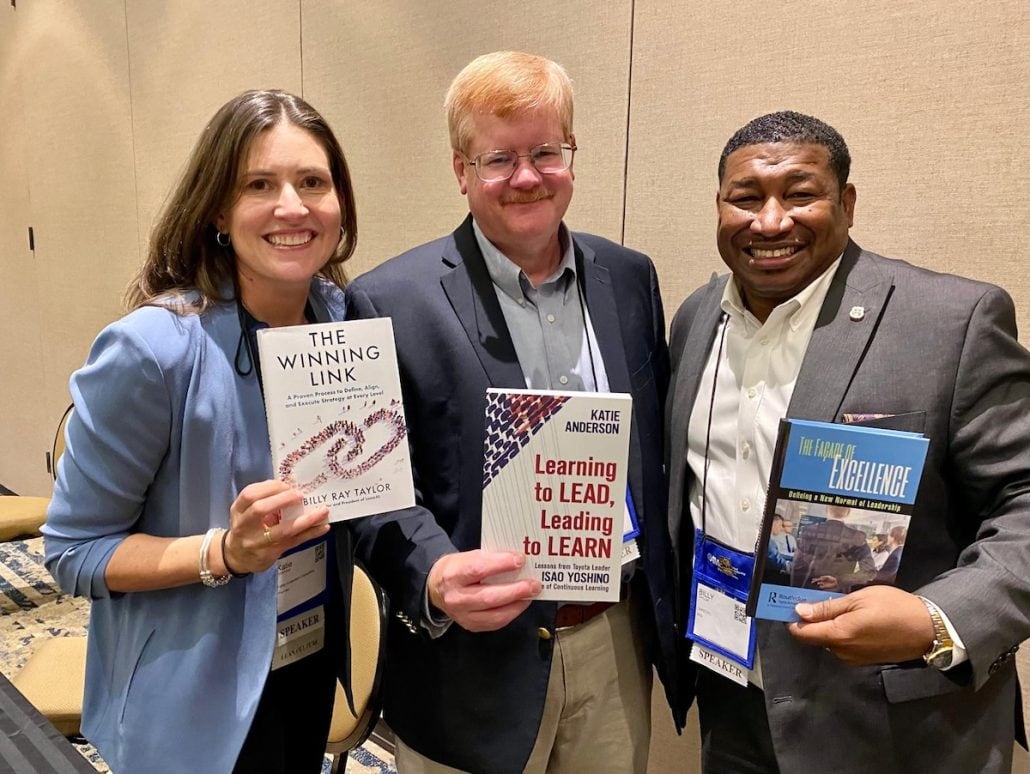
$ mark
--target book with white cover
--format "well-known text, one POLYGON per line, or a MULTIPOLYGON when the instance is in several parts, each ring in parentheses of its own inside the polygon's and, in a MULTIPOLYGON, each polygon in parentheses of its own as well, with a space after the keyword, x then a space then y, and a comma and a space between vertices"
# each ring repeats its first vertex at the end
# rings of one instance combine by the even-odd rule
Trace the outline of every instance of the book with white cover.
POLYGON ((543 589, 538 599, 568 602, 618 601, 626 524, 626 488, 632 400, 628 394, 489 389, 487 398, 482 517, 482 548, 523 552, 527 561, 518 576, 541 579, 543 589))
MULTIPOLYGON (((332 522, 409 507, 415 504, 404 412, 391 319, 385 318, 260 329, 257 335, 265 404, 275 476, 303 492, 305 508, 327 505, 332 522)), ((303 511, 299 508, 283 517, 294 518, 303 511)))

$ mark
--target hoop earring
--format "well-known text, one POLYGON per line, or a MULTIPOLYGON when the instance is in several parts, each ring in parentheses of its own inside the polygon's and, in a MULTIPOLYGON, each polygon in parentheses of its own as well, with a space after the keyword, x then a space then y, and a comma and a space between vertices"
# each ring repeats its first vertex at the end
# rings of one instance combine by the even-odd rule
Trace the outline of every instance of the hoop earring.
POLYGON ((345 241, 346 237, 346 233, 343 226, 341 224, 340 229, 340 240, 341 242, 345 241))
POLYGON ((231 238, 229 233, 225 233, 216 230, 216 242, 220 247, 224 248, 228 248, 231 243, 231 238))

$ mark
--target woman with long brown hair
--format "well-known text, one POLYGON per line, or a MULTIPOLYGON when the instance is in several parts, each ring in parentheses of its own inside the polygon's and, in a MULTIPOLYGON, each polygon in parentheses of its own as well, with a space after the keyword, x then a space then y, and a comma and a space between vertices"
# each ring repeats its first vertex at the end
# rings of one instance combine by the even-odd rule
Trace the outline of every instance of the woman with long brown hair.
POLYGON ((71 377, 74 410, 45 532, 47 566, 64 589, 92 599, 82 729, 116 772, 317 772, 324 751, 337 674, 347 677, 345 608, 353 565, 345 541, 330 541, 326 508, 311 509, 293 522, 280 521, 280 510, 301 500, 301 494, 273 478, 254 333, 261 327, 343 319, 343 265, 355 249, 356 217, 348 168, 339 144, 323 118, 305 101, 282 91, 249 91, 224 104, 205 128, 154 230, 148 256, 126 295, 131 312, 99 333, 85 365, 71 377))

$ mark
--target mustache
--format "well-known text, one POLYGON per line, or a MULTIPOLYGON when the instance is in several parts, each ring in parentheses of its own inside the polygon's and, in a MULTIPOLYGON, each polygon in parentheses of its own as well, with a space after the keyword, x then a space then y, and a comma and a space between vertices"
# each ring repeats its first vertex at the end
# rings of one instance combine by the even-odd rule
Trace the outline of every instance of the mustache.
POLYGON ((505 203, 513 203, 517 204, 526 203, 531 203, 548 198, 552 195, 548 190, 541 188, 533 191, 525 192, 513 192, 504 198, 505 203))

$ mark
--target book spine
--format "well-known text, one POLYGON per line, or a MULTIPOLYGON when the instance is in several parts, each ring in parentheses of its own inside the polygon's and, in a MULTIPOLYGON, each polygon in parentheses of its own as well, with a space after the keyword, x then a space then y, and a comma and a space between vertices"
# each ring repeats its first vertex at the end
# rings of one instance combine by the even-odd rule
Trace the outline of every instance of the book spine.
POLYGON ((760 591, 768 557, 768 548, 779 491, 778 483, 781 479, 788 448, 792 424, 786 419, 780 419, 778 429, 774 456, 771 467, 762 522, 755 548, 755 564, 745 610, 746 616, 755 617, 760 591))

